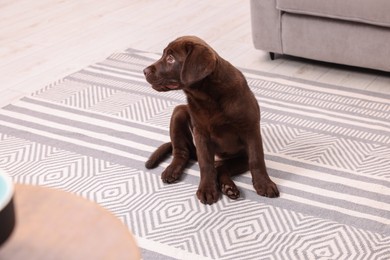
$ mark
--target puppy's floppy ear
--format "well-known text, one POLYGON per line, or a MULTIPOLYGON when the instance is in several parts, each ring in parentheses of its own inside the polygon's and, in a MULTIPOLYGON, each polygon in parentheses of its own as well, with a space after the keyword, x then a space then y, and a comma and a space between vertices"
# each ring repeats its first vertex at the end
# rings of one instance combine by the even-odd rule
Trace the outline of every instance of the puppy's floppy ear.
POLYGON ((204 45, 198 44, 194 44, 190 43, 186 45, 187 55, 185 60, 181 72, 181 81, 184 85, 188 85, 196 82, 201 80, 213 72, 215 68, 216 64, 216 55, 210 47, 204 45))

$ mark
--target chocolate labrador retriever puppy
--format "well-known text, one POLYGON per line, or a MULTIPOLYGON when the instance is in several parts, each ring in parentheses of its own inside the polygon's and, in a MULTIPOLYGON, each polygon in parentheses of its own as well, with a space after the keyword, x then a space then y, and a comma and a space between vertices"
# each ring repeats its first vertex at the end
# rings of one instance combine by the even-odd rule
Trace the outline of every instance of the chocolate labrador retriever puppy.
POLYGON ((171 152, 174 159, 161 175, 164 183, 173 183, 179 179, 191 159, 197 159, 200 169, 200 182, 197 194, 198 199, 205 204, 212 204, 219 199, 220 191, 234 200, 239 197, 239 190, 230 177, 250 170, 254 187, 259 195, 269 197, 279 197, 279 192, 277 187, 267 174, 260 130, 260 110, 256 99, 250 90, 246 80, 241 72, 221 57, 204 41, 194 36, 184 36, 173 41, 165 48, 162 57, 155 63, 144 69, 144 74, 147 80, 155 90, 160 91, 183 90, 187 98, 187 105, 180 105, 175 108, 172 115, 170 125, 170 134, 171 142, 163 144, 153 153, 145 164, 146 168, 154 168, 171 152))

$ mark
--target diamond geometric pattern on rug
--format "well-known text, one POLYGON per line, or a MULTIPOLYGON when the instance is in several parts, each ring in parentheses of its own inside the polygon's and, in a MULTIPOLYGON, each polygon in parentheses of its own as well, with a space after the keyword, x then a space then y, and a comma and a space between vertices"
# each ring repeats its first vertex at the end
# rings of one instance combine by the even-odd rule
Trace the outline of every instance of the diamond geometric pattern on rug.
POLYGON ((175 103, 173 102, 163 100, 150 97, 146 97, 128 106, 123 110, 118 115, 125 118, 130 118, 137 121, 144 122, 154 122, 154 119, 165 122, 163 126, 166 126, 166 120, 170 118, 175 103), (168 108, 172 108, 172 110, 167 110, 168 108))
POLYGON ((281 125, 267 125, 262 128, 263 135, 272 137, 263 140, 266 151, 278 154, 282 154, 295 158, 323 165, 328 165, 342 169, 346 169, 374 176, 380 176, 390 178, 390 158, 388 155, 390 152, 390 147, 361 142, 318 133, 305 130, 301 130, 281 125))

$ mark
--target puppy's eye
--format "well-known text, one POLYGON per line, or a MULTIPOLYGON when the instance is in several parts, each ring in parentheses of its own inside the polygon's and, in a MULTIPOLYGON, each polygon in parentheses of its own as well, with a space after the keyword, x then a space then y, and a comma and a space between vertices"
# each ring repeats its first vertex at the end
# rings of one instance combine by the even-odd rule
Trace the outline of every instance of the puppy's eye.
POLYGON ((175 62, 175 58, 171 55, 168 55, 166 59, 167 62, 170 63, 174 63, 175 62))

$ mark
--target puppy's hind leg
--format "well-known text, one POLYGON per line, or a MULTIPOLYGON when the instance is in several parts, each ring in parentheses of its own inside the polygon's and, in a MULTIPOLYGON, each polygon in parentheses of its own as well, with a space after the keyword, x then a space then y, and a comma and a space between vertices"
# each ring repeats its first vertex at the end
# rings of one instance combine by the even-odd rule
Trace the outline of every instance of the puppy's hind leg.
POLYGON ((216 162, 216 169, 217 169, 219 185, 223 194, 227 196, 231 199, 238 199, 240 196, 240 192, 239 190, 231 178, 233 176, 244 173, 244 172, 248 171, 249 167, 248 163, 248 159, 245 155, 240 157, 237 157, 216 162))
POLYGON ((195 158, 196 156, 196 150, 194 145, 192 136, 190 128, 191 128, 191 122, 189 113, 186 105, 180 105, 174 108, 172 115, 170 125, 170 135, 172 146, 172 151, 173 159, 170 165, 163 172, 161 177, 164 183, 172 183, 178 180, 181 176, 190 159, 195 158))

